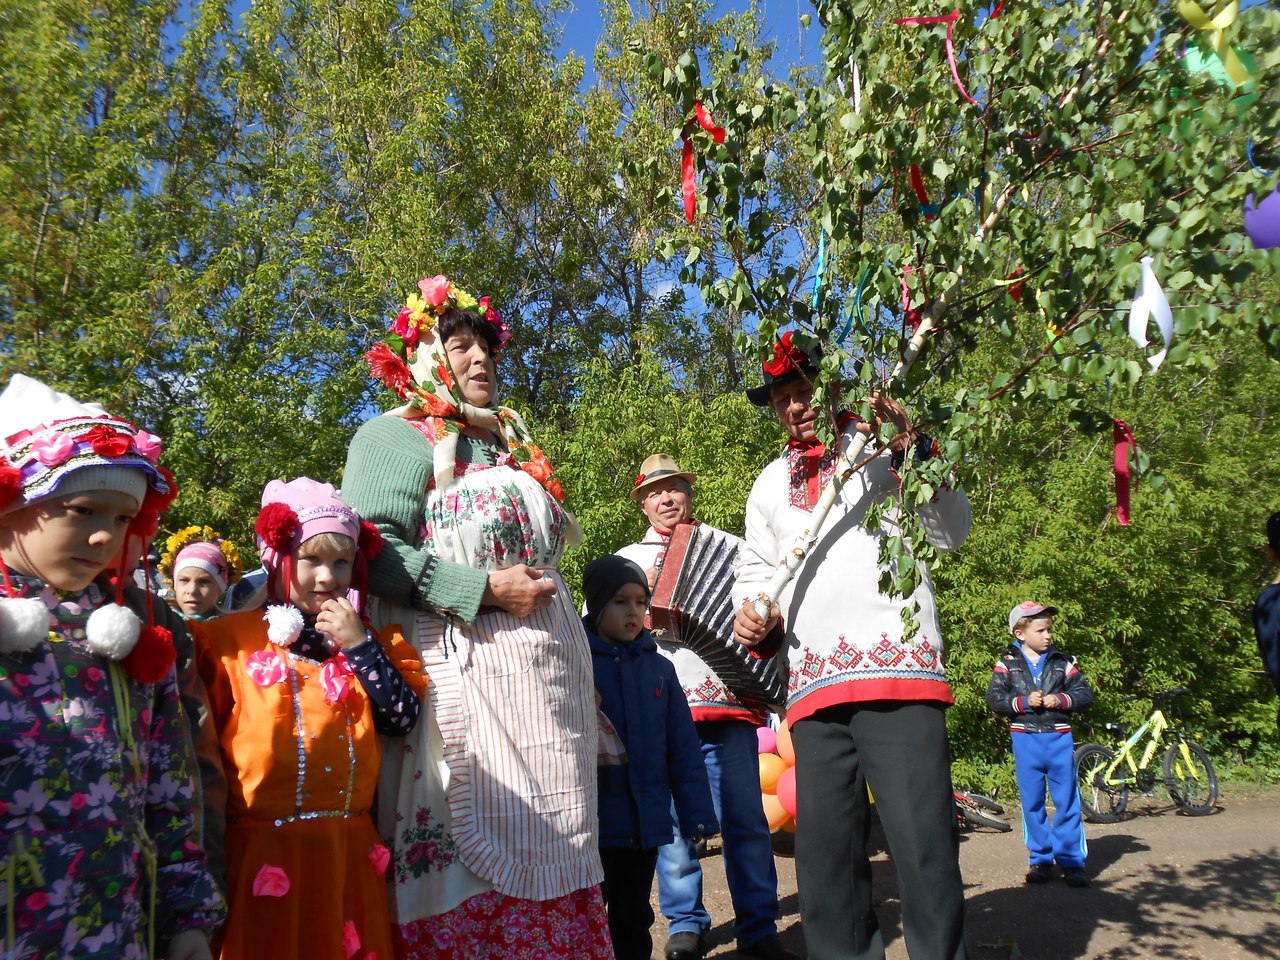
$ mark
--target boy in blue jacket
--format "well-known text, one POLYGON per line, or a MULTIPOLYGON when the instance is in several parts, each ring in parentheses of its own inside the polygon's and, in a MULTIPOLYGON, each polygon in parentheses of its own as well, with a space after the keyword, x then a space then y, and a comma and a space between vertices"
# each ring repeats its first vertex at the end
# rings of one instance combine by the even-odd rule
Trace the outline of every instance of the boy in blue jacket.
POLYGON ((1023 814, 1024 836, 1029 852, 1030 869, 1025 878, 1027 883, 1043 883, 1053 878, 1052 864, 1056 861, 1068 886, 1085 887, 1091 885, 1084 870, 1086 849, 1075 767, 1070 715, 1087 709, 1093 702, 1092 690, 1072 659, 1052 646, 1053 617, 1057 609, 1026 600, 1009 611, 1009 628, 1015 639, 996 663, 985 699, 996 714, 1012 718, 1012 745, 1023 814), (1056 809, 1051 827, 1046 807, 1046 779, 1056 809))
POLYGON ((638 565, 614 554, 595 559, 585 567, 583 585, 587 612, 583 620, 591 646, 596 690, 603 711, 625 745, 626 763, 600 766, 598 795, 601 855, 605 875, 603 891, 616 960, 647 960, 651 955, 654 914, 650 902, 658 848, 674 839, 670 814, 673 796, 679 821, 678 834, 691 838, 719 832, 699 740, 673 665, 658 653, 655 641, 643 625, 649 598, 648 579, 638 565))

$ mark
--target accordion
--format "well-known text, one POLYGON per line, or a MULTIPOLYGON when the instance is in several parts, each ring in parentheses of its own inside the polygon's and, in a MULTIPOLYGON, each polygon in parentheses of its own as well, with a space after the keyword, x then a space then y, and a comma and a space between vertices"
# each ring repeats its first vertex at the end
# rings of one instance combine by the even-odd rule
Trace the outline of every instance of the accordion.
POLYGON ((786 700, 786 684, 775 659, 759 659, 734 639, 732 627, 737 607, 733 593, 735 563, 742 540, 707 525, 682 524, 672 533, 650 602, 650 622, 655 632, 662 631, 665 639, 683 644, 704 661, 736 697, 751 707, 779 710, 786 700))

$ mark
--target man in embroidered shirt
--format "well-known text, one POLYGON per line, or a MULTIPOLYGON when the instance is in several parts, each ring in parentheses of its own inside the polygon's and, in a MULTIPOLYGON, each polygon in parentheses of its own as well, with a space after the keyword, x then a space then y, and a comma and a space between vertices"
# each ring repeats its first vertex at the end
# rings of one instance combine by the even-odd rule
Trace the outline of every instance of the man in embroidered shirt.
MULTIPOLYGON (((776 922, 779 915, 776 872, 769 829, 761 804, 756 729, 766 718, 737 699, 700 657, 684 646, 657 638, 659 651, 673 662, 697 728, 717 816, 721 822, 725 871, 735 912, 734 929, 740 955, 771 960, 794 960, 778 941, 776 922)), ((642 540, 616 551, 645 570, 651 590, 655 583, 673 530, 680 524, 692 522, 693 474, 681 470, 674 458, 656 453, 643 461, 631 496, 651 523, 642 540)), ((659 850, 657 871, 661 911, 668 921, 667 960, 694 960, 701 956, 712 921, 702 902, 702 873, 693 842, 679 837, 659 850)))
MULTIPOLYGON (((746 542, 740 556, 735 589, 743 601, 735 619, 735 637, 758 651, 787 657, 789 670, 787 714, 795 746, 797 779, 796 860, 802 922, 810 960, 882 960, 885 954, 871 897, 871 873, 865 847, 871 821, 867 787, 873 791, 898 874, 904 935, 911 960, 963 960, 966 956, 963 903, 944 711, 954 701, 943 671, 937 611, 928 572, 912 598, 919 606, 919 632, 906 642, 900 614, 904 601, 879 594, 879 540, 889 534, 890 514, 880 529, 866 530, 863 520, 870 505, 895 493, 894 456, 930 456, 933 441, 914 437, 901 405, 872 394, 876 423, 892 422, 899 431, 890 451, 869 461, 846 482, 804 564, 763 622, 752 607, 784 553, 808 525, 819 493, 832 475, 837 454, 818 441, 812 384, 821 357, 817 346, 787 332, 763 370, 764 384, 746 392, 754 404, 771 407, 790 436, 785 453, 766 467, 753 486, 746 508, 746 542)), ((964 493, 946 489, 917 512, 930 542, 943 550, 958 547, 968 533, 971 516, 964 493)), ((842 445, 874 427, 847 414, 838 418, 842 445)))

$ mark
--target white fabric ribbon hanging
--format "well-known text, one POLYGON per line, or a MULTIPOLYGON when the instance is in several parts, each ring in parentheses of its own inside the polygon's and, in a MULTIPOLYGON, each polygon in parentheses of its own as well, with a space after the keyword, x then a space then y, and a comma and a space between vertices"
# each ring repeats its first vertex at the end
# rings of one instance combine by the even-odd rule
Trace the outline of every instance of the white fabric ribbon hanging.
POLYGON ((1163 350, 1148 359, 1154 373, 1159 368, 1165 358, 1172 343, 1173 325, 1171 310, 1164 292, 1152 268, 1153 258, 1145 257, 1141 260, 1142 272, 1137 293, 1132 303, 1129 317, 1128 330, 1130 336, 1138 346, 1145 348, 1149 342, 1147 334, 1149 321, 1153 316, 1164 342, 1163 350))

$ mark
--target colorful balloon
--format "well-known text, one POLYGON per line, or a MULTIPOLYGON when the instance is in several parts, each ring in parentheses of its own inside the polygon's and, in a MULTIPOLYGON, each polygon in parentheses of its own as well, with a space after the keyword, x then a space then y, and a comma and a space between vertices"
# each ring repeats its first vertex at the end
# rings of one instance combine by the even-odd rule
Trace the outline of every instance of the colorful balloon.
POLYGON ((776 797, 790 816, 794 817, 796 813, 796 775, 795 766, 787 767, 778 779, 775 790, 776 797))
POLYGON ((1280 188, 1255 206, 1255 195, 1251 193, 1245 201, 1244 214, 1244 229, 1257 249, 1266 249, 1280 247, 1280 188))
POLYGON ((762 754, 776 752, 777 736, 774 730, 766 726, 757 728, 758 752, 762 754))
POLYGON ((762 794, 762 805, 770 831, 778 831, 790 817, 776 797, 771 794, 762 794))
POLYGON ((785 762, 778 756, 774 754, 760 754, 758 758, 760 778, 760 787, 763 794, 774 794, 780 777, 787 768, 785 762))
POLYGON ((790 729, 787 721, 783 721, 777 733, 777 754, 789 765, 794 765, 795 761, 795 756, 790 729))

